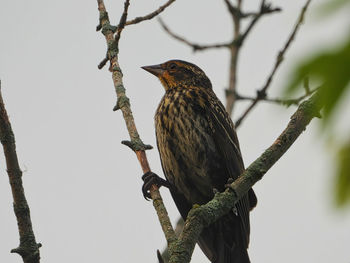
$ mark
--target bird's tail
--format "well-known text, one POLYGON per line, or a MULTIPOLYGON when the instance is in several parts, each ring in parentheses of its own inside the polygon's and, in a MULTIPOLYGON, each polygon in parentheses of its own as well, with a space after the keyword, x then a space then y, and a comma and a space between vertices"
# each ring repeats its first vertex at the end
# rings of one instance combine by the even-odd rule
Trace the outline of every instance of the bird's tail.
POLYGON ((224 249, 224 255, 222 259, 219 257, 218 261, 215 262, 219 263, 250 263, 250 261, 247 250, 246 248, 238 248, 240 247, 228 248, 228 247, 224 249))
MULTIPOLYGON (((250 261, 247 250, 246 242, 242 238, 242 233, 241 224, 235 221, 236 225, 231 223, 232 228, 228 231, 227 226, 225 220, 220 220, 209 227, 202 230, 198 243, 204 253, 212 263, 250 263, 250 261)), ((230 216, 230 221, 232 220, 232 216, 230 216)))

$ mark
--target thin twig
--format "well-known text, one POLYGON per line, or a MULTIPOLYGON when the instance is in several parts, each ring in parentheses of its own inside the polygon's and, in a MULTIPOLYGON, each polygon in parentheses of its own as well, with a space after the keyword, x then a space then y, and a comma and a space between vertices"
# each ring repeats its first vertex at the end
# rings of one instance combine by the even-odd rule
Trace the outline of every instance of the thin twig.
MULTIPOLYGON (((304 95, 302 95, 296 98, 287 99, 281 98, 272 98, 266 97, 260 100, 262 101, 279 104, 289 106, 294 105, 298 106, 304 99, 310 96, 316 91, 319 89, 317 88, 315 88, 311 90, 307 90, 304 95)), ((255 97, 244 96, 236 93, 235 96, 237 101, 240 100, 244 100, 253 101, 257 98, 255 97)))
POLYGON ((303 22, 306 11, 311 1, 312 0, 307 0, 301 11, 296 24, 294 27, 292 32, 287 41, 282 49, 278 54, 275 64, 265 84, 261 89, 257 91, 257 95, 256 99, 252 102, 244 112, 240 118, 236 121, 236 127, 238 127, 246 117, 251 110, 255 107, 257 103, 265 97, 266 97, 266 92, 271 83, 274 76, 277 70, 281 64, 284 58, 284 56, 287 50, 294 39, 296 34, 302 23, 303 22))
POLYGON ((107 56, 99 63, 98 68, 98 69, 102 69, 106 64, 109 60, 108 56, 107 56))
MULTIPOLYGON (((123 141, 123 143, 131 148, 135 152, 144 173, 149 172, 150 168, 146 155, 145 150, 149 149, 152 147, 144 144, 141 139, 137 130, 131 109, 129 99, 125 93, 126 91, 124 87, 122 79, 123 75, 118 60, 118 42, 127 17, 127 9, 129 4, 129 0, 126 0, 124 6, 124 11, 117 30, 118 37, 114 37, 114 28, 110 26, 110 22, 108 16, 103 0, 97 0, 98 4, 98 8, 100 15, 100 25, 108 46, 108 55, 111 65, 110 69, 112 73, 112 77, 117 97, 117 102, 115 110, 120 109, 122 112, 127 128, 130 137, 130 141, 123 141)), ((168 244, 174 241, 175 237, 175 234, 168 215, 157 186, 153 185, 151 186, 150 193, 156 211, 168 244)))
POLYGON ((281 10, 281 8, 272 8, 270 4, 266 4, 265 1, 266 0, 264 0, 261 2, 260 11, 255 15, 253 15, 253 19, 251 21, 243 34, 241 35, 240 40, 240 45, 242 45, 247 36, 256 23, 263 15, 278 12, 282 11, 281 10))
POLYGON ((130 0, 126 0, 124 3, 124 10, 122 15, 120 19, 120 21, 117 27, 117 31, 116 33, 115 40, 118 48, 118 46, 121 33, 125 26, 127 18, 128 12, 128 8, 130 4, 130 0))
POLYGON ((171 36, 177 40, 187 45, 193 49, 193 51, 197 51, 215 48, 229 48, 231 45, 231 43, 222 43, 216 44, 202 45, 193 43, 178 35, 171 31, 161 18, 158 18, 158 20, 160 24, 164 30, 166 32, 171 36))
POLYGON ((30 214, 30 210, 25 196, 22 179, 22 172, 19 165, 16 150, 15 138, 2 97, 1 90, 1 80, 0 83, 0 138, 3 148, 6 161, 7 169, 13 197, 13 204, 14 212, 16 216, 20 239, 20 243, 19 247, 11 250, 11 253, 18 253, 22 258, 24 263, 40 263, 40 254, 39 249, 42 245, 40 243, 36 243, 36 239, 32 228, 32 224, 30 214))
POLYGON ((203 228, 209 226, 224 215, 231 211, 237 202, 257 181, 261 180, 266 173, 285 153, 295 141, 314 117, 318 117, 321 106, 319 102, 319 96, 316 92, 312 97, 302 103, 292 117, 286 128, 270 147, 257 159, 254 161, 236 181, 232 183, 229 189, 222 193, 217 193, 211 201, 204 205, 192 208, 189 213, 185 222, 183 232, 180 234, 179 239, 174 245, 175 248, 168 263, 189 263, 195 245, 203 228))
POLYGON ((136 24, 146 20, 149 20, 160 14, 162 12, 169 6, 174 2, 177 0, 169 0, 169 1, 165 3, 165 4, 161 6, 156 10, 149 14, 141 17, 137 17, 131 20, 126 22, 125 26, 136 24))

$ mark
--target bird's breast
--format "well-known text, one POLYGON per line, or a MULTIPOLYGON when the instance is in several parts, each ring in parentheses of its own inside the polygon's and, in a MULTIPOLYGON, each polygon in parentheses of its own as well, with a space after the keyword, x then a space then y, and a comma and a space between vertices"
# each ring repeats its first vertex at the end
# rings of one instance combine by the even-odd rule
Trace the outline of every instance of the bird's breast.
POLYGON ((157 144, 164 172, 168 180, 189 200, 193 203, 204 203, 211 199, 213 193, 211 179, 209 174, 216 168, 213 164, 213 160, 217 159, 215 145, 210 133, 210 129, 205 110, 200 103, 196 96, 189 96, 187 92, 183 91, 176 94, 166 94, 163 98, 156 113, 155 118, 157 144))

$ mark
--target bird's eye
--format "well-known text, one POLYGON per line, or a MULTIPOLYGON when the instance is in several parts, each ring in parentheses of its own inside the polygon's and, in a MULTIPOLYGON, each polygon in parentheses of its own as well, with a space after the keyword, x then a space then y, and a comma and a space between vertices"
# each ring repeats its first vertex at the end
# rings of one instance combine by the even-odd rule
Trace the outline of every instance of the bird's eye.
POLYGON ((175 63, 171 63, 169 66, 169 69, 173 70, 177 68, 177 65, 175 63))

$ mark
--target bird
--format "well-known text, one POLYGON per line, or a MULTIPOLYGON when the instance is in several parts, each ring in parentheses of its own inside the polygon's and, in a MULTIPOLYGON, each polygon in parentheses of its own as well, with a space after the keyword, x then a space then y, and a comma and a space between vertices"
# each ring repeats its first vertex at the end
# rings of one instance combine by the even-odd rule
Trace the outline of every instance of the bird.
MULTIPOLYGON (((161 64, 140 67, 158 78, 165 89, 165 93, 160 102, 154 117, 155 123, 156 139, 162 167, 166 180, 151 172, 144 174, 144 184, 142 190, 146 199, 150 197, 149 190, 152 183, 169 188, 172 197, 184 221, 190 209, 195 205, 203 205, 212 199, 217 191, 223 192, 227 186, 227 181, 231 182, 239 177, 245 169, 234 125, 223 105, 214 93, 211 82, 204 72, 196 65, 186 61, 174 59, 161 64)), ((257 198, 252 188, 245 194, 230 212, 211 225, 203 229, 197 243, 209 260, 213 263, 250 263, 248 250, 250 231, 250 222, 249 213, 257 205, 257 198)))

